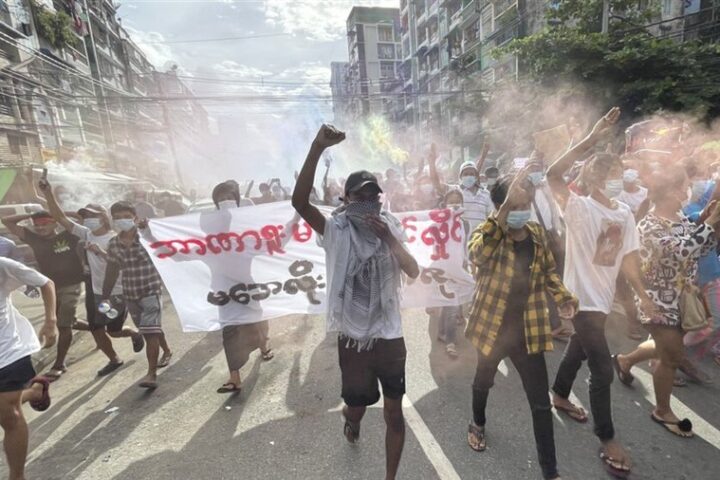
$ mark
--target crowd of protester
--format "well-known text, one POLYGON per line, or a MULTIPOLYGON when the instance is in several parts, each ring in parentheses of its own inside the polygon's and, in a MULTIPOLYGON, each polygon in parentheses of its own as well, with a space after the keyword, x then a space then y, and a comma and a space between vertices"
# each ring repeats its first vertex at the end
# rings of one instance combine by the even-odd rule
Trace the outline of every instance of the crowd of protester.
MULTIPOLYGON (((337 333, 346 439, 356 443, 366 408, 383 397, 387 430, 387 478, 396 478, 404 440, 405 351, 399 297, 403 276, 418 277, 420 268, 403 244, 402 227, 392 213, 447 208, 462 212, 467 244, 465 265, 478 283, 472 303, 427 310, 438 322, 437 338, 451 359, 459 357, 457 345, 464 323, 466 339, 477 349, 477 367, 471 390, 471 419, 466 435, 471 450, 485 451, 488 422, 487 401, 499 363, 508 356, 517 370, 529 402, 542 477, 560 479, 555 450, 552 408, 578 422, 588 422, 589 413, 569 399, 581 363, 588 361, 590 406, 602 464, 613 476, 628 476, 633 463, 617 437, 612 414, 611 382, 616 374, 624 386, 633 383, 632 366, 652 360, 656 405, 649 418, 681 438, 693 435, 691 421, 677 417, 670 404, 671 390, 691 380, 703 383, 709 378, 696 364, 707 355, 720 367, 720 258, 718 254, 718 156, 688 143, 654 156, 630 151, 619 156, 603 146, 621 115, 616 107, 598 121, 585 138, 573 143, 557 158, 544 158, 540 151, 528 152, 528 159, 508 165, 490 160, 487 146, 477 160, 440 168, 435 144, 409 173, 407 166, 379 172, 357 171, 344 178, 330 178, 332 162, 327 149, 344 141, 344 133, 326 125, 321 128, 291 190, 276 178, 258 185, 258 197, 231 179, 213 188, 211 209, 222 210, 290 200, 293 208, 318 234, 327 257, 327 331, 337 333), (616 305, 624 311, 627 337, 641 342, 633 352, 612 354, 605 335, 607 318, 616 305), (553 349, 554 339, 568 343, 552 384, 543 354, 553 349), (325 166, 319 190, 315 186, 321 162, 325 166)), ((41 411, 50 406, 49 385, 68 373, 66 360, 75 330, 88 330, 108 362, 97 374, 107 376, 124 365, 112 342, 128 341, 136 354, 145 349, 148 369, 138 385, 151 390, 158 387, 157 371, 170 363, 173 355, 162 328, 162 281, 139 238, 151 234, 147 219, 186 213, 184 204, 169 194, 152 203, 145 191, 108 206, 90 204, 74 212, 63 211, 60 190, 43 178, 37 186, 47 210, 1 219, 10 232, 33 249, 38 271, 15 260, 12 241, 0 237, 0 412, 11 478, 22 478, 29 433, 21 410, 24 402, 41 411), (10 293, 18 287, 41 293, 46 315, 38 338, 29 322, 11 304, 10 293), (30 358, 42 345, 57 348, 54 364, 43 376, 36 375, 30 358), (83 290, 87 322, 76 318, 83 290)), ((255 324, 225 326, 222 332, 229 376, 217 393, 232 393, 241 390, 240 371, 256 349, 266 361, 273 358, 266 321, 255 324)))

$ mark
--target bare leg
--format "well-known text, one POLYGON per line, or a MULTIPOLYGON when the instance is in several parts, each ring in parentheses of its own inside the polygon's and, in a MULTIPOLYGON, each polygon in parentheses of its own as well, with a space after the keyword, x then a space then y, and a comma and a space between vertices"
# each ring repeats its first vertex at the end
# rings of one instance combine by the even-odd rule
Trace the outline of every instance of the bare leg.
POLYGON ((618 354, 617 357, 622 371, 628 373, 633 366, 645 361, 647 361, 657 357, 655 341, 651 339, 643 342, 632 352, 626 355, 618 354))
POLYGON ((160 342, 161 334, 143 334, 146 342, 146 354, 148 362, 148 371, 147 376, 142 380, 145 382, 156 382, 157 378, 157 369, 160 346, 160 342))
POLYGON ((656 401, 656 407, 654 411, 655 416, 666 421, 676 422, 679 420, 675 415, 670 406, 670 399, 672 392, 675 373, 677 369, 683 360, 684 353, 683 336, 682 332, 673 329, 660 327, 653 330, 652 334, 656 341, 660 359, 653 375, 653 379, 656 401))
POLYGON ((163 352, 163 357, 168 357, 172 356, 172 353, 170 348, 166 340, 165 334, 161 333, 159 336, 159 345, 163 352))
MULTIPOLYGON (((366 412, 367 407, 364 406, 360 407, 353 407, 346 405, 343 408, 343 416, 345 417, 346 421, 350 423, 353 428, 352 429, 359 434, 360 424, 366 412)), ((350 443, 354 443, 357 441, 357 437, 346 430, 345 434, 347 439, 350 443)))
POLYGON ((105 329, 99 329, 97 330, 93 330, 92 334, 98 347, 108 358, 111 362, 115 363, 119 363, 120 359, 117 354, 113 347, 112 342, 105 329))
POLYGON ((395 480, 397 474, 405 440, 405 426, 402 408, 402 399, 392 399, 384 398, 384 416, 387 428, 386 433, 386 480, 395 480))
POLYGON ((113 338, 133 338, 141 334, 135 330, 129 327, 123 327, 122 331, 112 332, 108 332, 108 335, 113 338))
POLYGON ((31 387, 26 389, 22 391, 21 402, 22 404, 34 401, 37 401, 41 399, 43 394, 43 388, 42 384, 36 383, 31 386, 31 387))
POLYGON ((58 335, 57 354, 53 369, 61 370, 65 368, 65 362, 73 337, 72 328, 66 327, 58 327, 58 335))
POLYGON ((86 321, 78 319, 76 319, 73 324, 72 328, 75 330, 82 331, 90 331, 89 325, 86 321))
POLYGON ((28 445, 28 427, 22 412, 21 403, 22 391, 0 393, 0 425, 4 431, 4 448, 7 460, 9 472, 9 480, 24 480, 24 471, 28 445))

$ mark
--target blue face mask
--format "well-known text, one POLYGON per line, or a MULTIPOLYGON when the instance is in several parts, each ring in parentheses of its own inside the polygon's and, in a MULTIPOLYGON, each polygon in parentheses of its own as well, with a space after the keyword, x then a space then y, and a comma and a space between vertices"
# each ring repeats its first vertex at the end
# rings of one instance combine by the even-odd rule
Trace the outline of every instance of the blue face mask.
POLYGON ((508 227, 512 229, 522 229, 527 223, 531 217, 531 210, 516 210, 508 212, 507 223, 508 227))
POLYGON ((115 219, 114 222, 114 227, 116 231, 121 232, 128 232, 135 228, 135 221, 132 219, 115 219))
POLYGON ((473 176, 463 176, 462 178, 461 176, 461 181, 462 185, 466 188, 471 188, 477 184, 477 177, 473 176))
POLYGON ((605 184, 605 187, 602 191, 607 198, 612 199, 618 196, 623 191, 624 187, 623 180, 621 179, 616 179, 612 180, 608 180, 605 184))
POLYGON ((96 218, 87 218, 83 221, 83 225, 91 231, 93 232, 100 229, 102 226, 102 222, 100 219, 96 218))
POLYGON ((544 176, 543 172, 533 172, 529 174, 528 173, 528 178, 535 187, 539 186, 543 181, 544 176))

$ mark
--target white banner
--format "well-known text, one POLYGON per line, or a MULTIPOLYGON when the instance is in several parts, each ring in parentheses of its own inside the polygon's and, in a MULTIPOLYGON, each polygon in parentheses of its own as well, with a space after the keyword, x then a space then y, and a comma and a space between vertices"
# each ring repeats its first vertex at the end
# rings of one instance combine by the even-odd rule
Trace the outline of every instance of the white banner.
MULTIPOLYGON (((171 296, 185 332, 201 332, 217 330, 225 325, 250 323, 291 314, 323 314, 326 291, 325 251, 317 244, 317 237, 308 224, 298 217, 288 201, 271 204, 157 219, 150 221, 149 234, 143 241, 171 296)), ((406 245, 421 266, 421 276, 416 280, 408 281, 403 293, 404 307, 433 307, 459 305, 470 300, 474 285, 473 279, 463 267, 465 255, 465 238, 460 213, 446 210, 398 214, 407 238, 406 245)), ((329 216, 331 209, 322 209, 329 216)))

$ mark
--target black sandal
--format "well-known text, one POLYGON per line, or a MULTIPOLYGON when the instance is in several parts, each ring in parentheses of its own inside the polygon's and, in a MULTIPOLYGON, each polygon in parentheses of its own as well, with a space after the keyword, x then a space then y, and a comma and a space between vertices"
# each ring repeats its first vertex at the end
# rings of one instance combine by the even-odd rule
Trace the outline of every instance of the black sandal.
POLYGON ((689 419, 685 418, 677 422, 665 421, 658 417, 652 412, 651 419, 656 423, 657 423, 673 434, 682 438, 692 438, 693 434, 693 427, 692 423, 689 419), (676 431, 673 427, 677 427, 676 431), (688 435, 682 435, 685 434, 690 434, 688 435))
POLYGON ((352 444, 356 443, 359 439, 360 435, 360 425, 355 425, 351 422, 343 415, 343 417, 345 420, 343 432, 348 442, 352 444))
POLYGON ((234 383, 230 382, 224 384, 219 388, 217 389, 217 393, 222 394, 239 392, 241 391, 241 387, 240 387, 234 383))
POLYGON ((476 426, 475 424, 471 422, 468 427, 468 444, 470 448, 477 452, 482 452, 486 450, 485 428, 476 426))
POLYGON ((635 378, 630 372, 623 371, 621 367, 619 361, 617 353, 611 357, 612 359, 613 365, 617 375, 620 382, 626 386, 631 386, 635 378))

